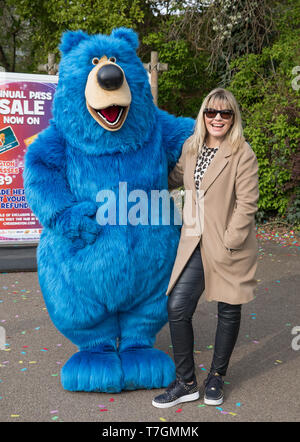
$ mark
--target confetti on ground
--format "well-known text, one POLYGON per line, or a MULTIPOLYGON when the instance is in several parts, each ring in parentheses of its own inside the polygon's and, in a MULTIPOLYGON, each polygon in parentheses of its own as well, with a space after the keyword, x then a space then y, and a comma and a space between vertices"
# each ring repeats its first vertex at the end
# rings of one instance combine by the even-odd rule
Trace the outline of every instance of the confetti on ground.
POLYGON ((261 240, 273 240, 282 247, 296 247, 300 249, 300 239, 299 234, 292 230, 287 231, 285 227, 274 226, 273 228, 269 226, 260 226, 255 229, 257 230, 256 237, 261 240))
POLYGON ((233 416, 236 416, 237 414, 237 413, 225 411, 222 407, 216 407, 215 406, 216 410, 220 411, 221 414, 225 414, 225 415, 229 414, 233 416))
MULTIPOLYGON (((59 384, 59 371, 67 359, 62 344, 57 342, 63 342, 62 336, 58 334, 55 342, 46 339, 47 323, 43 321, 48 312, 42 303, 40 297, 34 298, 35 290, 31 291, 24 288, 16 280, 14 284, 0 285, 1 308, 10 302, 13 309, 10 318, 9 315, 0 317, 0 324, 9 330, 12 323, 16 326, 14 332, 7 339, 10 343, 5 343, 5 351, 10 353, 2 353, 3 359, 0 364, 2 370, 0 382, 1 387, 8 387, 6 373, 13 370, 21 385, 30 382, 30 376, 35 377, 46 362, 50 369, 44 377, 45 383, 52 387, 59 384), (37 316, 28 316, 22 300, 28 303, 33 299, 36 308, 37 316), (42 343, 50 346, 41 348, 42 343), (49 377, 57 378, 49 382, 49 377), (22 345, 27 343, 31 345, 22 345)), ((200 403, 193 404, 195 412, 197 408, 202 410, 197 413, 204 419, 213 411, 216 415, 216 420, 231 420, 230 416, 238 416, 236 420, 247 410, 246 406, 229 398, 224 407, 213 407, 200 403)), ((264 279, 263 275, 258 281, 261 293, 268 297, 276 290, 281 290, 282 283, 286 281, 282 273, 277 273, 271 281, 264 279), (276 276, 283 279, 275 280, 276 276), (268 287, 264 287, 267 282, 268 287)), ((281 247, 299 247, 299 243, 293 237, 293 232, 289 230, 288 235, 270 234, 266 231, 260 233, 262 240, 275 240, 281 247)), ((116 409, 116 405, 109 406, 117 401, 112 397, 99 397, 98 401, 103 399, 107 404, 100 404, 94 408, 96 420, 105 419, 108 415, 111 420, 115 417, 111 411, 116 409)), ((205 377, 209 369, 204 368, 208 363, 205 358, 215 346, 208 345, 209 339, 205 342, 201 340, 195 347, 203 350, 194 350, 195 358, 202 359, 205 364, 198 364, 200 376, 205 377)), ((252 312, 257 308, 251 307, 248 320, 251 324, 246 344, 254 350, 252 344, 260 344, 259 337, 255 329, 257 321, 249 321, 260 318, 259 313, 252 312)), ((55 400, 52 404, 53 410, 46 409, 46 416, 43 416, 44 420, 59 422, 62 408, 55 395, 55 400)), ((16 409, 16 400, 6 413, 6 420, 26 420, 27 416, 23 409, 16 409)), ((286 366, 287 359, 284 352, 278 351, 271 359, 271 364, 286 366), (275 355, 282 356, 283 360, 274 360, 275 355)), ((292 327, 293 316, 280 316, 279 326, 286 332, 290 332, 285 327, 292 327)), ((275 253, 267 253, 268 249, 263 246, 260 251, 268 260, 278 259, 275 253)), ((183 419, 189 410, 188 406, 183 408, 173 409, 176 413, 183 413, 179 418, 183 419)), ((5 393, 0 396, 1 408, 8 403, 9 395, 5 393)), ((167 418, 159 417, 159 421, 168 422, 167 418)), ((120 396, 117 395, 118 402, 120 405, 120 396)), ((168 346, 171 354, 172 345, 168 346)), ((231 384, 227 380, 223 384, 231 384)), ((213 319, 216 314, 210 314, 213 319)), ((282 369, 278 367, 275 371, 282 369)))

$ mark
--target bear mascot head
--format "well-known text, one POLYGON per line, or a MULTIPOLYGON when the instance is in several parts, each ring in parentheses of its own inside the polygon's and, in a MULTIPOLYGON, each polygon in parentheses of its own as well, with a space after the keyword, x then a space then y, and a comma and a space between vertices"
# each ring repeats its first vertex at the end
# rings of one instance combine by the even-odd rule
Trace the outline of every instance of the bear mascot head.
POLYGON ((28 148, 25 159, 24 183, 27 200, 43 226, 37 253, 39 282, 50 317, 59 331, 79 348, 62 368, 61 379, 64 388, 73 391, 90 391, 117 392, 142 388, 160 388, 169 384, 175 377, 174 362, 165 352, 153 347, 156 335, 167 321, 167 289, 176 255, 181 225, 168 220, 168 209, 161 215, 155 203, 162 201, 174 209, 174 202, 168 193, 168 175, 179 159, 184 141, 191 135, 194 124, 193 119, 173 116, 154 105, 147 73, 136 53, 138 42, 137 34, 132 29, 118 28, 109 35, 88 35, 81 31, 65 33, 62 37, 58 84, 54 99, 53 118, 48 126, 28 148))
POLYGON ((70 143, 83 148, 86 153, 101 154, 107 153, 128 152, 140 148, 149 136, 155 123, 155 109, 149 85, 148 75, 141 61, 135 52, 138 47, 138 37, 134 31, 124 28, 119 28, 112 31, 111 36, 97 35, 90 36, 81 31, 64 33, 60 48, 63 55, 59 67, 59 82, 55 96, 54 111, 54 118, 70 143))

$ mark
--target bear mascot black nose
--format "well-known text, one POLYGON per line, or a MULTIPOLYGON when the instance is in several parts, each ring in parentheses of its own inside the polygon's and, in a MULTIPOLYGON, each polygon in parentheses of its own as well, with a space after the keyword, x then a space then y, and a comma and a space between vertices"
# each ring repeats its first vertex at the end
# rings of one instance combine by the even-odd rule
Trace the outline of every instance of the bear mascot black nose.
POLYGON ((118 89, 122 86, 124 79, 123 73, 121 69, 117 66, 113 64, 108 64, 99 69, 99 70, 97 74, 97 80, 100 86, 104 89, 109 91, 118 89))

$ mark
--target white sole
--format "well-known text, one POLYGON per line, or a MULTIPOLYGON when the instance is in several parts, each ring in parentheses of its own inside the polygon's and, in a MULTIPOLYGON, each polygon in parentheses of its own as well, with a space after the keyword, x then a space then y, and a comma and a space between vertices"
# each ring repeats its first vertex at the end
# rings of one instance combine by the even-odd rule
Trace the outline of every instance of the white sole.
POLYGON ((215 400, 206 398, 205 396, 204 398, 204 404, 209 405, 221 405, 223 402, 223 397, 219 399, 215 400))
POLYGON ((176 405, 180 403, 185 402, 193 401, 199 399, 199 392, 195 392, 195 393, 189 395, 183 396, 172 402, 166 403, 158 403, 153 400, 152 403, 153 406, 159 408, 168 408, 176 405))

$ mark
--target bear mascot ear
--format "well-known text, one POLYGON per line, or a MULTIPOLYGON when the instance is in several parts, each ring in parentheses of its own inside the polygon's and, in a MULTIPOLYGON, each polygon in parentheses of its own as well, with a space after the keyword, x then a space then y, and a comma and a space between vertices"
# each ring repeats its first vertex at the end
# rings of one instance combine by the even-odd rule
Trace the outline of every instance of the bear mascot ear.
POLYGON ((131 47, 135 50, 138 48, 139 44, 138 36, 136 32, 133 30, 128 28, 122 27, 118 28, 116 28, 112 30, 111 35, 112 37, 124 40, 128 42, 131 47))
POLYGON ((61 43, 59 47, 60 51, 64 54, 66 54, 77 45, 81 41, 89 38, 89 35, 82 31, 83 30, 80 30, 76 31, 67 31, 62 34, 61 43))

